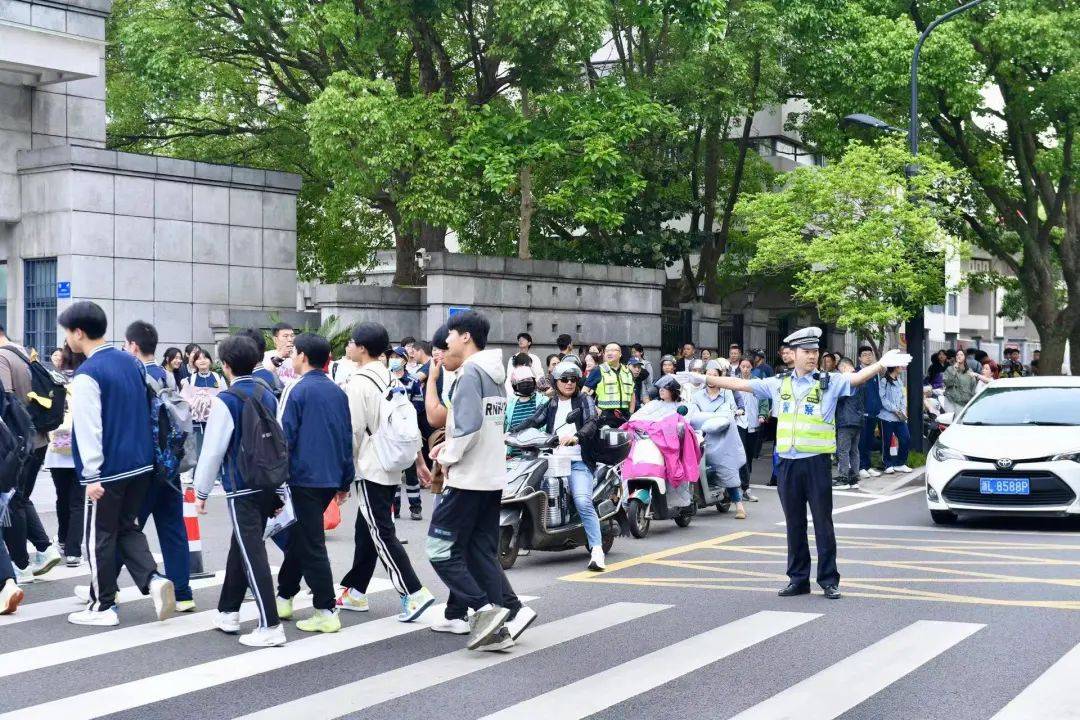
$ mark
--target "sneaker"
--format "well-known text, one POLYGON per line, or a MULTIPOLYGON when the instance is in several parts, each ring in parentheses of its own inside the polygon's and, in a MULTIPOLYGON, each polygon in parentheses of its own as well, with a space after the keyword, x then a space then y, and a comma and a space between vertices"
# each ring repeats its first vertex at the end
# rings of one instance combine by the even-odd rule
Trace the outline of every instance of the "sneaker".
POLYGON ((466 647, 472 650, 478 647, 498 632, 505 622, 510 613, 508 609, 490 604, 484 609, 479 610, 469 619, 470 629, 470 635, 466 647))
POLYGON ((907 473, 914 472, 912 468, 906 465, 895 466, 895 471, 901 473, 907 473))
POLYGON ((888 475, 890 474, 894 474, 895 473, 897 468, 896 468, 892 466, 888 466, 884 469, 884 473, 888 475))
POLYGON ((468 621, 463 619, 457 618, 450 619, 445 617, 429 625, 430 629, 435 632, 459 635, 466 635, 470 633, 470 626, 468 621))
POLYGON ((859 489, 859 477, 853 476, 848 479, 848 488, 852 490, 859 489))
POLYGON ((745 509, 738 509, 734 517, 739 520, 743 520, 747 518, 747 515, 745 509))
POLYGON ((67 556, 65 559, 65 563, 66 567, 71 568, 75 568, 80 566, 82 562, 82 558, 79 556, 67 556))
POLYGON ((27 585, 35 582, 36 578, 31 568, 33 566, 29 565, 25 568, 21 569, 16 566, 15 571, 16 575, 15 580, 18 585, 27 585))
POLYGON ((755 495, 752 494, 750 490, 743 491, 743 497, 745 501, 752 502, 759 502, 759 498, 755 495))
POLYGON ((523 633, 537 618, 537 612, 526 606, 522 606, 517 612, 512 614, 510 618, 506 621, 505 626, 509 631, 510 635, 513 640, 517 640, 523 633))
POLYGON ((4 615, 13 614, 24 597, 24 593, 17 583, 9 579, 0 590, 0 615, 4 615))
POLYGON ((221 612, 219 611, 212 622, 215 628, 227 634, 234 634, 239 632, 241 628, 239 617, 239 612, 221 612))
POLYGON ((863 479, 867 479, 871 477, 871 476, 869 471, 865 469, 861 469, 858 474, 859 478, 863 479))
POLYGON ((881 472, 873 468, 871 468, 867 471, 870 477, 877 477, 881 476, 881 472))
POLYGON ((394 519, 400 519, 401 515, 401 512, 400 507, 394 507, 393 510, 393 515, 394 519))
POLYGON ((276 600, 276 608, 279 619, 284 620, 290 620, 293 616, 293 603, 292 598, 283 598, 277 595, 276 600))
POLYGON ((589 570, 597 572, 604 571, 606 567, 604 553, 602 547, 594 547, 591 551, 591 558, 588 567, 589 570))
POLYGON ((397 617, 398 621, 406 623, 415 621, 428 608, 435 603, 435 598, 432 594, 425 586, 418 591, 402 598, 402 611, 397 617))
POLYGON ((410 519, 414 521, 419 521, 423 520, 423 516, 421 510, 410 510, 410 519))
POLYGON ((174 616, 176 609, 175 588, 173 582, 162 576, 157 575, 152 578, 150 583, 149 594, 153 601, 156 615, 160 622, 174 616))
POLYGON ((286 637, 282 623, 276 625, 268 628, 257 627, 251 632, 240 637, 239 642, 240 644, 251 647, 279 647, 285 645, 286 641, 286 637))
POLYGON ((340 618, 337 611, 317 610, 312 616, 305 620, 296 623, 296 628, 304 632, 335 633, 341 630, 340 618))
POLYGON ((187 613, 196 611, 196 605, 194 600, 178 600, 175 604, 175 609, 176 613, 187 613))
POLYGON ((115 626, 119 624, 119 618, 115 606, 106 610, 100 611, 88 609, 73 613, 68 615, 68 621, 73 624, 89 626, 115 626))
POLYGON ((514 646, 515 642, 506 626, 504 625, 498 629, 498 631, 477 647, 475 649, 479 651, 486 651, 493 652, 506 650, 514 646))
POLYGON ((85 604, 90 602, 90 585, 76 585, 74 589, 74 595, 79 602, 85 604))
POLYGON ((30 566, 30 569, 34 576, 40 576, 47 573, 62 561, 62 558, 59 551, 55 545, 50 545, 45 552, 39 551, 35 553, 30 566))
MULTIPOLYGON (((368 599, 366 595, 350 588, 344 588, 336 601, 336 607, 340 610, 346 610, 358 612, 368 612, 370 608, 368 599)), ((280 615, 280 605, 279 603, 279 617, 280 615)))
POLYGON ((844 488, 848 487, 849 483, 848 478, 839 476, 834 479, 832 483, 832 487, 837 488, 844 488))

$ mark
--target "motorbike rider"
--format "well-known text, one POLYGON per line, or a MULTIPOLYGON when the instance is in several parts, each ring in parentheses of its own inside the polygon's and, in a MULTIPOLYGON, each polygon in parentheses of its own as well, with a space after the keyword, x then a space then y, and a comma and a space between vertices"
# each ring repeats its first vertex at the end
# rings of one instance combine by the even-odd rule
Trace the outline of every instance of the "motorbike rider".
MULTIPOLYGON (((743 519, 747 517, 743 500, 741 470, 745 464, 746 458, 742 443, 736 427, 736 419, 744 414, 744 410, 739 404, 740 399, 730 390, 707 385, 693 394, 690 405, 692 412, 708 415, 719 416, 729 419, 731 423, 727 431, 717 438, 718 446, 714 448, 706 447, 706 456, 710 458, 709 469, 717 474, 736 508, 736 519, 743 519)), ((706 376, 718 377, 727 376, 730 367, 726 361, 711 360, 706 371, 706 376)))
MULTIPOLYGON (((514 393, 508 400, 504 423, 504 431, 508 431, 532 417, 540 407, 547 405, 549 398, 537 391, 537 382, 533 374, 530 358, 526 355, 520 353, 511 359, 512 369, 509 380, 514 393)), ((507 457, 518 457, 522 451, 512 448, 508 448, 507 457)))
POLYGON ((628 367, 622 363, 622 348, 618 343, 610 342, 604 348, 603 362, 590 372, 584 386, 593 391, 600 411, 600 421, 602 425, 613 427, 621 426, 636 409, 636 401, 634 397, 634 379, 628 367))
POLYGON ((596 444, 598 440, 600 418, 592 398, 581 391, 582 371, 575 362, 563 361, 552 371, 557 393, 549 402, 538 408, 532 417, 511 430, 515 432, 529 428, 540 428, 559 437, 559 446, 553 454, 571 457, 570 490, 584 529, 590 550, 589 570, 602 571, 606 568, 599 519, 593 501, 596 444), (579 413, 574 423, 567 423, 566 418, 575 410, 579 413))
POLYGON ((626 363, 634 380, 634 388, 633 393, 636 407, 639 408, 647 401, 647 395, 648 391, 647 387, 650 383, 650 373, 642 360, 637 357, 633 357, 626 363))

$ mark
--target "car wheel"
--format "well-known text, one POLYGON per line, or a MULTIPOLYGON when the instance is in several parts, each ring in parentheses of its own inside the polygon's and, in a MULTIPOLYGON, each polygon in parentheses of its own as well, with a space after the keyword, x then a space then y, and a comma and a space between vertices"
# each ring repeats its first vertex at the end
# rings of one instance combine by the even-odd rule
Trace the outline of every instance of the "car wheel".
POLYGON ((937 524, 942 525, 950 525, 955 524, 958 520, 957 514, 946 510, 931 510, 930 512, 932 520, 937 524))

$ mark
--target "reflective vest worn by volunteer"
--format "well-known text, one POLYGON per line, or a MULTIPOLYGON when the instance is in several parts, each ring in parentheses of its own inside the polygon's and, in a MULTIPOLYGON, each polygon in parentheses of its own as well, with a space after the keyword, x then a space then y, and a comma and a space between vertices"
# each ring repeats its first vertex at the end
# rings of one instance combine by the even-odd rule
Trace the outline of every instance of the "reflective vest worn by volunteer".
POLYGON ((797 452, 823 454, 830 454, 836 452, 836 436, 835 421, 826 421, 823 416, 821 381, 815 380, 806 396, 802 398, 795 397, 791 375, 783 379, 780 388, 780 401, 777 414, 776 450, 782 455, 793 448, 797 452))
POLYGON ((618 370, 614 370, 606 362, 599 366, 601 377, 596 389, 597 406, 601 411, 626 409, 630 407, 634 389, 634 381, 627 365, 620 365, 618 370))

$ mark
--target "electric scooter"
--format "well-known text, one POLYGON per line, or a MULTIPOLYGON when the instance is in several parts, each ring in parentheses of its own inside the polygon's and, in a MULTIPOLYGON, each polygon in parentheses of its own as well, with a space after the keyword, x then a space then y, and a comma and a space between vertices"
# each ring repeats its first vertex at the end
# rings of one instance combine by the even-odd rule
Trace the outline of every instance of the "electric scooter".
POLYGON ((733 423, 729 418, 703 415, 689 420, 701 436, 702 456, 698 483, 694 487, 696 505, 702 509, 708 506, 713 506, 721 513, 726 513, 730 508, 732 502, 727 489, 723 485, 720 474, 715 467, 710 467, 708 461, 710 443, 717 443, 726 433, 731 431, 733 423))
MULTIPOLYGON (((688 527, 697 511, 689 484, 671 488, 663 476, 644 476, 625 479, 626 491, 625 520, 633 537, 641 539, 649 535, 652 520, 674 520, 679 527, 688 527)), ((659 450, 646 433, 639 431, 634 452, 642 454, 648 463, 663 468, 664 462, 659 450)))
MULTIPOLYGON (((500 525, 500 563, 504 569, 510 569, 515 563, 521 550, 561 551, 587 546, 586 534, 570 493, 570 458, 552 454, 559 443, 558 433, 551 434, 531 428, 509 435, 506 441, 507 446, 521 451, 521 457, 512 459, 507 464, 507 482, 503 492, 500 525)), ((629 453, 629 436, 624 432, 601 428, 594 479, 593 502, 600 520, 603 552, 609 552, 619 531, 616 517, 621 507, 622 480, 619 471, 619 465, 629 453)), ((568 424, 578 419, 574 411, 567 419, 568 424)))

